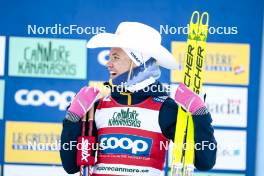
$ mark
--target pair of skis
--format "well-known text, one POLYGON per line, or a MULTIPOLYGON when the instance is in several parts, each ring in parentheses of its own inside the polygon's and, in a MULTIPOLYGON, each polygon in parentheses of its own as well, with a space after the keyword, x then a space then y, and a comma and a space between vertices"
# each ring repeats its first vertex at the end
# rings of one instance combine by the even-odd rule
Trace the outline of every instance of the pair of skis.
MULTIPOLYGON (((190 22, 187 44, 186 54, 184 62, 184 70, 183 83, 189 88, 199 95, 202 87, 204 65, 204 61, 206 48, 206 42, 208 31, 209 15, 206 11, 200 16, 199 12, 195 11, 192 15, 190 22)), ((172 154, 172 160, 171 167, 170 176, 192 176, 194 171, 194 153, 195 149, 194 134, 194 127, 192 115, 179 106, 178 111, 174 142, 172 154)))

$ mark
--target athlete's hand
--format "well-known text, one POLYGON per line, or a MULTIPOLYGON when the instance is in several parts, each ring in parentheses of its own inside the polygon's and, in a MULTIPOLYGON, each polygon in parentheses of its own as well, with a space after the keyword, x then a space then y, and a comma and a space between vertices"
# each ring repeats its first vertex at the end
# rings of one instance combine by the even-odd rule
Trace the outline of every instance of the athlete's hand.
POLYGON ((92 87, 87 87, 85 86, 80 90, 74 98, 70 105, 69 109, 67 110, 69 111, 76 114, 77 115, 81 118, 87 113, 97 99, 97 98, 99 94, 99 89, 92 87))
POLYGON ((193 114, 198 110, 203 107, 205 107, 205 105, 202 99, 196 94, 187 87, 182 83, 180 83, 176 91, 175 97, 175 101, 183 107, 184 109, 193 114))

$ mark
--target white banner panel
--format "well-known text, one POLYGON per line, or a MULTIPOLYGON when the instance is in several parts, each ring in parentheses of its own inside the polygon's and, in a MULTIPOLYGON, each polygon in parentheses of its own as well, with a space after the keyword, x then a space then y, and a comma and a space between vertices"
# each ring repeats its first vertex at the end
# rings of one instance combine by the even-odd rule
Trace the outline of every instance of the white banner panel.
POLYGON ((79 176, 79 172, 73 175, 70 175, 65 172, 62 167, 58 166, 46 166, 20 165, 15 165, 7 164, 9 165, 4 165, 3 173, 4 172, 3 176, 79 176))
POLYGON ((6 39, 4 36, 0 36, 0 76, 3 76, 4 74, 4 66, 5 64, 4 65, 5 61, 4 63, 5 57, 5 53, 6 39))

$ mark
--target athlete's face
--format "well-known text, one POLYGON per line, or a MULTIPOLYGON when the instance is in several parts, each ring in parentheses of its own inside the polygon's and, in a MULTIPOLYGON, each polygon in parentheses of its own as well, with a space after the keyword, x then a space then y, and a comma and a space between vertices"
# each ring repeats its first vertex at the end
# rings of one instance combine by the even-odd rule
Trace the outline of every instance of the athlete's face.
POLYGON ((134 65, 128 55, 120 48, 111 48, 109 56, 110 59, 109 60, 107 63, 107 67, 109 71, 110 75, 110 79, 112 79, 129 70, 132 63, 134 67, 134 65))

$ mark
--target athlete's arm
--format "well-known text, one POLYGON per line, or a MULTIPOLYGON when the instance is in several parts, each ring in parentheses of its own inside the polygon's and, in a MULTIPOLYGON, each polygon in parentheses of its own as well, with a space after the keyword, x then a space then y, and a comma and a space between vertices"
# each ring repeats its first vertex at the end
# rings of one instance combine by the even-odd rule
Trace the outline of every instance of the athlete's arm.
MULTIPOLYGON (((212 169, 215 164, 216 158, 216 151, 217 149, 215 148, 211 150, 212 145, 217 145, 216 141, 214 137, 214 132, 213 128, 211 124, 212 121, 210 113, 207 113, 203 115, 193 115, 195 132, 195 143, 198 144, 197 146, 199 147, 199 144, 205 143, 205 145, 212 143, 211 144, 209 148, 209 146, 204 146, 204 150, 195 150, 195 160, 194 164, 197 169, 200 170, 207 170, 212 169)), ((174 140, 175 131, 176 123, 176 119, 178 110, 178 106, 173 99, 169 98, 167 98, 164 102, 160 110, 159 118, 159 122, 163 135, 169 139, 174 140)))
MULTIPOLYGON (((76 149, 77 141, 78 137, 81 136, 82 127, 82 123, 79 117, 79 120, 77 116, 67 111, 66 117, 63 121, 63 129, 61 135, 61 144, 60 155, 62 163, 62 165, 65 171, 69 174, 73 174, 78 172, 80 168, 78 167, 76 163, 77 157, 77 147, 76 149)), ((92 133, 94 135, 92 136, 97 136, 97 130, 94 122, 92 133)), ((94 105, 96 110, 96 108, 98 104, 98 100, 94 105)))

